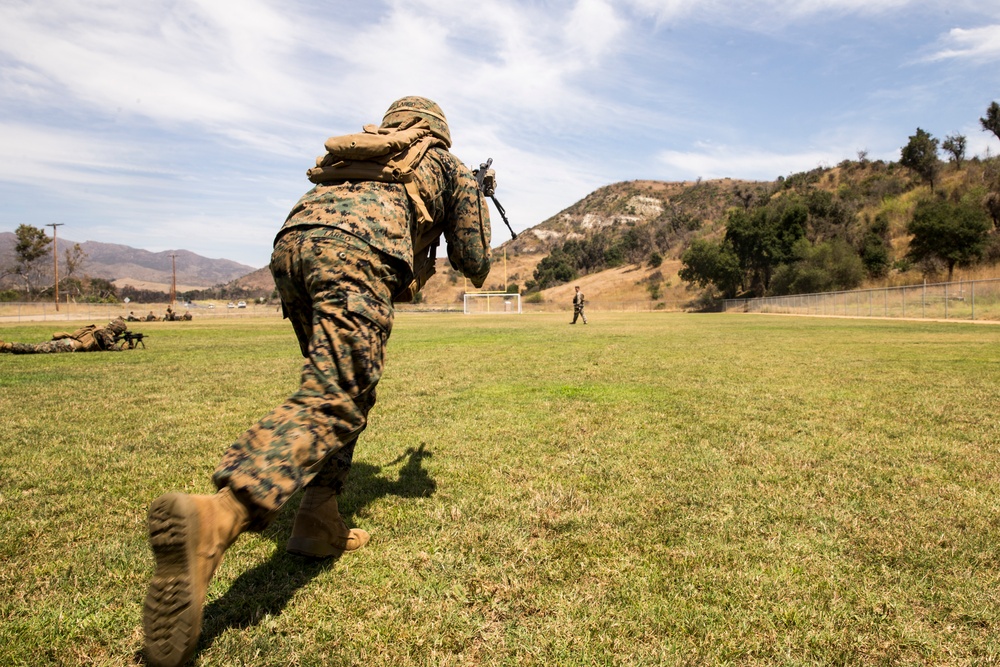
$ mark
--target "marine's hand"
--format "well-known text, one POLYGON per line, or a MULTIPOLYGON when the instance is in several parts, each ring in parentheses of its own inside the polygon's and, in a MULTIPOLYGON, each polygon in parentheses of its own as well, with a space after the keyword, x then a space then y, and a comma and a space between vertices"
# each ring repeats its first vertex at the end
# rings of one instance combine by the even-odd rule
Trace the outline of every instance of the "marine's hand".
POLYGON ((487 169, 482 181, 482 187, 484 195, 491 198, 495 193, 496 187, 497 185, 495 171, 491 169, 487 169))

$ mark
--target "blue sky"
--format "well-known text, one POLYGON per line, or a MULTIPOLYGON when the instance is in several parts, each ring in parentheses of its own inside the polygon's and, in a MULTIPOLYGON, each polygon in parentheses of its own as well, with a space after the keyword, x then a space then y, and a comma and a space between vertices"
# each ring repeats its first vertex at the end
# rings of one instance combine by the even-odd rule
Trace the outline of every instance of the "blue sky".
MULTIPOLYGON (((154 251, 182 249, 262 267, 267 263, 274 233, 298 197, 310 186, 304 177, 327 137, 377 122, 394 98, 419 94, 437 100, 450 120, 456 156, 472 166, 492 156, 500 184, 497 195, 517 231, 535 225, 603 185, 629 179, 689 180, 725 177, 766 180, 859 156, 893 161, 918 126, 940 138, 957 133, 967 135, 969 156, 1000 152, 1000 141, 980 129, 978 119, 1000 94, 1000 3, 960 0, 534 0, 424 0, 351 2, 308 0, 31 0, 0 3, 0 231, 13 231, 18 224, 64 223, 59 238, 124 244, 154 251)), ((510 238, 494 215, 494 243, 510 238)))

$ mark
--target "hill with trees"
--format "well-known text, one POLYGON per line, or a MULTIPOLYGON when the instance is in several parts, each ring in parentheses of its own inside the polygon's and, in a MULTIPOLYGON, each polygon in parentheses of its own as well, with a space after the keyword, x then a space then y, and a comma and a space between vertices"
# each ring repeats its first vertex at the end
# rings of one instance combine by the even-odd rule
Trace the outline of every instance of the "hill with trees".
MULTIPOLYGON (((919 126, 901 147, 899 161, 869 160, 865 150, 835 166, 825 166, 767 181, 713 180, 682 182, 639 180, 606 185, 494 250, 494 265, 483 289, 523 293, 530 302, 569 302, 573 284, 580 284, 591 302, 625 303, 652 308, 709 308, 721 298, 777 295, 851 289, 867 285, 896 285, 951 279, 960 271, 965 276, 995 276, 1000 252, 1000 157, 966 155, 967 137, 955 133, 940 140, 919 126)), ((3 261, 8 285, 22 281, 16 296, 45 289, 45 245, 42 237, 25 236, 3 261)), ((275 298, 273 281, 266 267, 184 294, 189 298, 275 298)), ((436 273, 418 297, 428 304, 457 303, 471 286, 440 257, 436 273)), ((77 244, 66 250, 65 264, 71 275, 88 256, 92 264, 97 252, 77 244)), ((979 120, 982 128, 1000 139, 1000 106, 994 101, 979 120)), ((114 271, 137 271, 119 252, 114 271)), ((93 273, 90 281, 110 280, 93 273)))
MULTIPOLYGON (((520 287, 540 300, 565 297, 563 286, 571 282, 631 282, 631 298, 641 298, 644 290, 649 301, 687 301, 689 307, 704 307, 722 297, 748 297, 852 289, 866 285, 894 285, 952 279, 957 269, 993 275, 1000 258, 1000 159, 965 155, 966 137, 955 134, 941 142, 919 127, 900 151, 900 161, 869 160, 863 150, 855 159, 765 182, 722 180, 679 183, 636 181, 605 186, 504 246, 516 257, 534 256, 538 259, 520 287)), ((983 128, 1000 138, 1000 108, 994 102, 980 120, 983 128)))

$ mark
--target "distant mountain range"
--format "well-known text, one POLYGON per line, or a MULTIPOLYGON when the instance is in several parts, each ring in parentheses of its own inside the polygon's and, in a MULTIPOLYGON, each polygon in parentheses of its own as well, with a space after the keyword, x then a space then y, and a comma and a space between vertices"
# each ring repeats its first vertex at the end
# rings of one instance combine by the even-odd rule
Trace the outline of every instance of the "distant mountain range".
MULTIPOLYGON (((90 277, 110 280, 120 287, 127 284, 144 289, 169 289, 173 278, 174 264, 171 256, 175 254, 176 270, 176 279, 179 291, 202 289, 229 282, 253 272, 256 268, 230 260, 206 258, 186 250, 172 250, 156 252, 133 248, 125 245, 87 241, 79 244, 86 255, 79 272, 90 277)), ((14 232, 0 232, 0 268, 12 265, 15 254, 14 250, 17 240, 14 232)), ((65 251, 73 247, 76 241, 60 237, 58 241, 60 260, 65 256, 65 251)))

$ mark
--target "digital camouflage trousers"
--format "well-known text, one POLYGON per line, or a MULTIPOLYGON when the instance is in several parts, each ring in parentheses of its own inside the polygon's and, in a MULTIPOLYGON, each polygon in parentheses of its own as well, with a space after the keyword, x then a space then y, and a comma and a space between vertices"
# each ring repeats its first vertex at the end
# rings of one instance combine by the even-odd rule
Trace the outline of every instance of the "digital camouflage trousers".
POLYGON ((247 431, 227 450, 212 477, 217 488, 228 486, 260 508, 254 527, 259 531, 294 492, 308 485, 329 487, 339 494, 351 465, 355 444, 376 398, 376 386, 382 374, 385 348, 394 319, 390 300, 398 282, 397 267, 391 261, 355 237, 330 227, 288 229, 275 243, 270 267, 286 313, 295 331, 303 355, 306 359, 299 389, 247 431))
POLYGON ((8 351, 13 354, 40 354, 53 353, 72 352, 80 350, 83 346, 80 342, 70 338, 57 339, 38 344, 12 343, 10 349, 3 351, 8 351))

